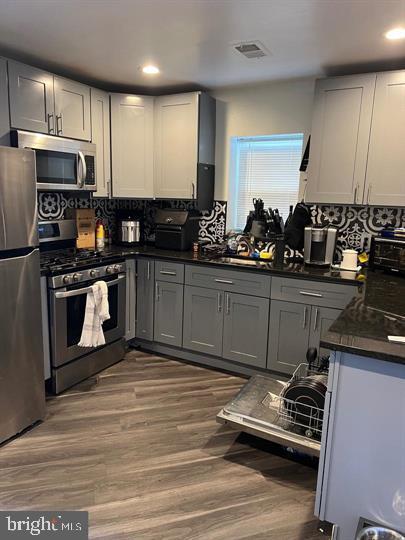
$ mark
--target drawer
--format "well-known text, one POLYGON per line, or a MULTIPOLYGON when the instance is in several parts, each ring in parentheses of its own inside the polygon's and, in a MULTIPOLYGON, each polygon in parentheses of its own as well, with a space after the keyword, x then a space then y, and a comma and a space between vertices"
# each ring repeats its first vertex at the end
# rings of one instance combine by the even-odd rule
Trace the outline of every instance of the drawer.
POLYGON ((270 297, 271 281, 271 277, 267 275, 258 275, 258 273, 243 271, 237 271, 224 269, 210 268, 206 266, 196 265, 186 265, 185 272, 185 283, 189 285, 233 292, 268 298, 270 297))
POLYGON ((344 284, 329 283, 307 280, 272 277, 271 298, 275 300, 280 300, 342 309, 346 306, 357 292, 358 287, 344 284))
POLYGON ((184 264, 179 263, 175 263, 163 261, 155 261, 155 279, 161 281, 179 283, 184 283, 184 264))

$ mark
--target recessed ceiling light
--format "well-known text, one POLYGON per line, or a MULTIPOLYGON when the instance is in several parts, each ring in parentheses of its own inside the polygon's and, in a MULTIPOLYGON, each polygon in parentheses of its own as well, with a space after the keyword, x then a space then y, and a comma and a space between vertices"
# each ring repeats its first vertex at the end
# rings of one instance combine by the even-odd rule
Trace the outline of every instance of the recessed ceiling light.
POLYGON ((390 30, 385 33, 385 37, 390 40, 394 40, 403 39, 405 38, 405 28, 401 27, 397 27, 390 30))
POLYGON ((142 68, 142 72, 146 74, 151 74, 149 75, 157 74, 160 72, 159 68, 153 65, 147 65, 143 67, 142 68))

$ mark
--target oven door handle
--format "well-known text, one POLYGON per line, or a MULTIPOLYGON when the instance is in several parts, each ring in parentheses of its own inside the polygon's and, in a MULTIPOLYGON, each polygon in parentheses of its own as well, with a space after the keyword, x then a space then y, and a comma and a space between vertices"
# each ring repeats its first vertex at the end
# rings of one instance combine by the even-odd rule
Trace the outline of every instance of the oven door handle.
MULTIPOLYGON (((82 294, 86 294, 92 291, 92 287, 91 286, 83 288, 69 291, 59 292, 55 292, 55 298, 60 299, 62 299, 81 295, 82 294)), ((125 279, 125 275, 119 275, 118 278, 112 281, 106 282, 108 287, 117 284, 123 279, 125 279)))

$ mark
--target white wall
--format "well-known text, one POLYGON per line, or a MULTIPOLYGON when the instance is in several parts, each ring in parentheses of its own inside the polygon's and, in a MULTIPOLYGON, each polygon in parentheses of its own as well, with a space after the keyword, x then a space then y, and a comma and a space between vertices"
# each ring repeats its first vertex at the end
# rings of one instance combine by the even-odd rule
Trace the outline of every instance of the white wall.
POLYGON ((216 200, 228 200, 228 194, 230 163, 230 147, 231 137, 238 136, 252 136, 304 132, 304 146, 310 131, 315 79, 299 79, 296 80, 273 82, 220 89, 210 92, 217 100, 216 143, 216 175, 215 196, 216 200))

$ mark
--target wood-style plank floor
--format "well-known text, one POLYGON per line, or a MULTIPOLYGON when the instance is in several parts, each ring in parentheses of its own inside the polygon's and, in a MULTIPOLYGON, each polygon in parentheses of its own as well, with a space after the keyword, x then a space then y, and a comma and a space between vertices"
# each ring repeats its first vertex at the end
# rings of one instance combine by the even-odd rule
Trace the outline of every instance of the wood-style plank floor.
POLYGON ((89 510, 90 538, 121 539, 173 539, 235 540, 239 539, 310 540, 325 538, 317 532, 313 513, 316 473, 313 468, 275 454, 253 437, 238 434, 216 423, 215 416, 245 382, 241 378, 131 350, 123 361, 60 396, 49 399, 47 417, 42 424, 0 448, 0 510, 23 509, 59 510, 80 509, 89 510))

